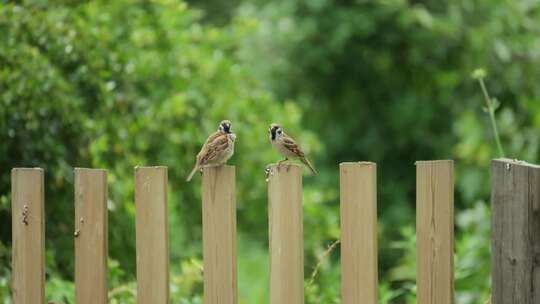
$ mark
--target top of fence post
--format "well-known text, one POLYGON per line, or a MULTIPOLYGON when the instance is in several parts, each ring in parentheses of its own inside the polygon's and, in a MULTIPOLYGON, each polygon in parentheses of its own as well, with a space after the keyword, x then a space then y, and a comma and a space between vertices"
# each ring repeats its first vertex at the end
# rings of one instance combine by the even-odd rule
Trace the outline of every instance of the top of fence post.
POLYGON ((340 164, 340 214, 341 236, 341 263, 342 285, 342 304, 355 304, 359 303, 374 304, 378 303, 378 268, 377 227, 377 167, 375 163, 367 162, 349 162, 340 164))
POLYGON ((304 303, 303 240, 302 182, 302 167, 295 164, 283 164, 282 166, 269 166, 268 187, 269 237, 270 257, 270 304, 300 304, 304 303))
POLYGON ((137 300, 138 304, 169 304, 169 246, 167 212, 167 198, 168 168, 163 166, 144 167, 138 166, 134 168, 135 188, 136 224, 137 300))
POLYGON ((454 284, 453 267, 454 245, 454 164, 452 160, 416 161, 417 180, 416 189, 417 194, 416 203, 417 264, 417 304, 454 304, 454 284))
POLYGON ((45 303, 45 269, 44 265, 45 249, 45 237, 44 228, 45 224, 44 213, 44 170, 40 168, 15 168, 11 170, 12 212, 12 279, 13 303, 45 303))
POLYGON ((492 193, 491 197, 492 211, 492 304, 520 303, 540 303, 540 265, 539 261, 540 253, 540 166, 520 161, 507 159, 494 159, 492 163, 492 193))
POLYGON ((108 237, 107 228, 108 224, 107 207, 107 171, 103 169, 74 168, 75 182, 75 229, 74 233, 75 241, 75 284, 76 304, 103 304, 107 303, 108 284, 107 279, 108 237))
POLYGON ((204 168, 202 180, 202 205, 203 239, 204 285, 204 304, 237 304, 237 298, 236 221, 235 178, 235 167, 226 165, 204 168))

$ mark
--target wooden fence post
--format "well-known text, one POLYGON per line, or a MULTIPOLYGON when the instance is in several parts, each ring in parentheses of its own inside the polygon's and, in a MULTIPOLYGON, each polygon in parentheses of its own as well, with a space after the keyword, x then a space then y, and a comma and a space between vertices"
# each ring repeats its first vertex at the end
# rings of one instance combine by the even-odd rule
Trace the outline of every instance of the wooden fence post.
POLYGON ((416 225, 417 241, 417 304, 454 304, 453 264, 454 224, 454 192, 453 161, 449 160, 440 161, 420 161, 416 163, 417 175, 416 225))
POLYGON ((106 171, 101 169, 95 169, 75 168, 75 229, 74 233, 75 241, 75 278, 76 304, 107 304, 107 299, 107 188, 107 180, 106 171))
POLYGON ((340 168, 340 188, 341 242, 342 304, 356 304, 360 303, 371 304, 378 303, 378 281, 377 216, 376 169, 376 164, 367 162, 357 162, 353 163, 341 163, 340 168))
POLYGON ((533 304, 540 303, 540 166, 533 165, 522 162, 505 159, 500 159, 492 161, 492 195, 491 199, 492 209, 492 304, 533 304))
POLYGON ((302 173, 301 167, 297 165, 284 165, 280 167, 271 166, 268 182, 269 237, 270 257, 270 304, 304 304, 303 241, 302 173))
POLYGON ((167 211, 167 167, 136 167, 134 171, 135 181, 136 228, 137 278, 137 304, 169 304, 169 251, 167 211))
POLYGON ((224 166, 204 168, 202 182, 203 251, 204 275, 204 304, 237 304, 237 273, 236 250, 236 213, 235 190, 235 167, 225 165, 224 166))
POLYGON ((11 173, 12 199, 12 285, 13 304, 45 303, 44 285, 45 281, 44 259, 45 253, 44 242, 45 238, 44 231, 44 173, 42 168, 14 168, 11 173))

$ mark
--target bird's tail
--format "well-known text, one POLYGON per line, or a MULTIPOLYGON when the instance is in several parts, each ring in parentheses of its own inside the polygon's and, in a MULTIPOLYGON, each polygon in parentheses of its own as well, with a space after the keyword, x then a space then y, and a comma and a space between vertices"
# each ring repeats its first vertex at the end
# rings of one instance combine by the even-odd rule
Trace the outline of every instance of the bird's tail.
POLYGON ((309 161, 308 159, 304 157, 305 158, 301 158, 301 160, 310 170, 312 174, 313 175, 317 175, 318 173, 317 171, 309 161))
POLYGON ((197 171, 199 169, 199 165, 197 164, 196 164, 193 169, 189 175, 186 180, 188 182, 192 180, 190 179, 192 179, 194 175, 197 171))

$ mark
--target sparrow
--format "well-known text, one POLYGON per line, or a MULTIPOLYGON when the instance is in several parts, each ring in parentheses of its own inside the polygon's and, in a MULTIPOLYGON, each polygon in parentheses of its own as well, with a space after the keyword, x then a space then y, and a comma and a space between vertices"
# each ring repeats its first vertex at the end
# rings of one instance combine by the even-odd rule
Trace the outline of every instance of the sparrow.
POLYGON ((317 171, 315 169, 306 157, 304 153, 294 139, 287 135, 279 125, 275 123, 271 123, 269 131, 270 139, 272 145, 274 149, 278 151, 285 159, 278 162, 278 166, 280 166, 282 162, 286 161, 290 158, 299 160, 309 168, 313 175, 317 175, 317 171))
POLYGON ((189 182, 197 170, 201 170, 205 167, 212 167, 222 165, 234 154, 234 146, 236 135, 231 132, 231 122, 228 120, 222 120, 220 123, 217 131, 209 136, 196 157, 196 164, 186 180, 189 182))

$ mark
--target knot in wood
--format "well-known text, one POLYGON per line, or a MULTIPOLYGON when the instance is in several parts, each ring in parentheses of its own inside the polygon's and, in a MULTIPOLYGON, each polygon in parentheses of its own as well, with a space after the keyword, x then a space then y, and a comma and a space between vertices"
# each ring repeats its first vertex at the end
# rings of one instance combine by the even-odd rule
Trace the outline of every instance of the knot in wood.
POLYGON ((22 217, 22 223, 25 223, 23 224, 28 225, 28 219, 29 213, 29 209, 27 205, 25 205, 23 206, 22 217))
POLYGON ((536 269, 536 267, 540 266, 540 253, 535 253, 533 260, 533 264, 535 267, 536 269))

